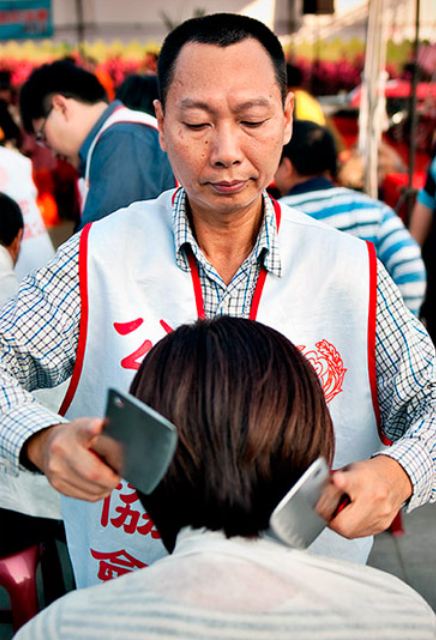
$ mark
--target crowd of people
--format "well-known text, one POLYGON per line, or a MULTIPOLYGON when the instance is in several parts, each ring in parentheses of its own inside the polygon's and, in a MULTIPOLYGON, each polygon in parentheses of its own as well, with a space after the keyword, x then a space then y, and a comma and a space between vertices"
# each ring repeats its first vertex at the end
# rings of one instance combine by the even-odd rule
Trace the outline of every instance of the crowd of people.
MULTIPOLYGON (((436 500, 435 346, 419 318, 427 279, 419 245, 389 206, 337 184, 337 150, 326 121, 302 119, 287 81, 287 66, 278 38, 258 20, 227 13, 186 20, 166 37, 158 59, 157 79, 133 77, 120 88, 114 101, 93 73, 68 60, 43 65, 22 86, 19 100, 22 127, 38 143, 63 156, 79 174, 80 218, 76 233, 40 264, 29 267, 6 293, 0 310, 0 471, 30 499, 16 507, 0 500, 2 525, 14 532, 14 549, 64 530, 77 589, 55 602, 18 631, 17 638, 435 638, 436 615, 415 591, 388 575, 365 566, 375 534, 387 529, 402 508, 409 511, 436 500), (175 424, 179 445, 165 477, 149 496, 135 490, 101 454, 107 389, 129 391, 175 424), (292 549, 272 538, 268 527, 272 511, 313 461, 322 456, 333 471, 317 508, 327 525, 307 550, 292 549), (29 511, 27 504, 34 501, 27 477, 49 480, 43 489, 48 501, 60 495, 62 513, 55 516, 56 532, 50 529, 53 514, 29 511), (23 517, 29 519, 25 537, 20 539, 23 517), (323 498, 343 509, 325 509, 323 498), (55 389, 47 395, 37 396, 36 390, 55 389)), ((24 253, 30 206, 22 208, 24 194, 17 190, 0 197, 2 261, 7 272, 4 279, 9 287, 21 248, 24 253)), ((416 207, 429 206, 430 177, 416 207)))

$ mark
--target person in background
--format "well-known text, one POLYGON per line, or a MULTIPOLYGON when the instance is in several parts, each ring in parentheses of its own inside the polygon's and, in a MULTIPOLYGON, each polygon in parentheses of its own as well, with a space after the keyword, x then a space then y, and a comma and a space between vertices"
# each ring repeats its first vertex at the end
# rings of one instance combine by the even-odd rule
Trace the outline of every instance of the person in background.
POLYGON ((427 278, 428 280, 425 300, 421 312, 426 324, 427 329, 432 339, 434 344, 436 344, 436 261, 435 257, 436 247, 436 224, 435 220, 436 210, 436 146, 432 159, 428 168, 425 185, 419 192, 417 197, 417 201, 412 212, 409 228, 412 235, 422 248, 422 252, 427 271, 427 278))
POLYGON ((436 499, 436 437, 434 399, 434 348, 421 323, 406 309, 398 290, 375 255, 374 247, 270 199, 265 190, 274 177, 282 152, 292 133, 293 95, 287 92, 285 59, 279 40, 263 23, 243 15, 222 13, 185 21, 166 37, 159 59, 160 100, 155 103, 161 143, 182 186, 166 192, 155 200, 140 201, 88 227, 65 242, 50 265, 26 279, 12 307, 0 316, 0 458, 11 473, 23 467, 42 472, 61 494, 69 548, 79 588, 155 562, 166 551, 132 489, 91 450, 101 430, 108 386, 127 391, 138 366, 156 341, 182 324, 201 318, 228 315, 259 320, 281 332, 298 345, 319 373, 333 419, 336 440, 334 490, 350 495, 350 501, 314 543, 313 551, 365 563, 372 544, 372 535, 386 529, 405 502, 409 511, 436 499), (60 416, 32 401, 27 389, 57 384, 74 373, 60 416))
POLYGON ((17 278, 14 269, 17 262, 23 237, 24 223, 22 213, 18 204, 4 193, 0 193, 0 307, 4 304, 6 300, 15 294, 18 288, 17 278))
POLYGON ((0 146, 0 156, 1 190, 18 203, 24 218, 24 231, 20 253, 15 269, 16 276, 19 281, 33 270, 46 265, 54 255, 54 249, 37 203, 37 191, 33 180, 31 161, 15 149, 10 149, 0 146))
POLYGON ((133 202, 156 197, 165 190, 174 186, 175 182, 166 154, 160 149, 155 119, 144 113, 127 109, 117 100, 108 105, 105 90, 94 75, 67 61, 58 61, 35 70, 21 89, 20 98, 21 117, 26 130, 33 133, 39 141, 46 144, 55 152, 67 158, 78 170, 81 177, 81 205, 82 213, 81 226, 104 217, 116 210, 133 202))
MULTIPOLYGON (((0 520, 1 524, 0 547, 0 557, 14 553, 34 544, 51 541, 56 537, 62 537, 63 527, 60 521, 59 501, 53 490, 44 479, 28 472, 22 472, 16 477, 8 475, 0 465, 0 520)), ((18 283, 14 269, 19 255, 22 242, 24 227, 23 215, 18 204, 4 193, 0 193, 0 306, 5 305, 10 298, 14 296, 18 289, 18 283)))
POLYGON ((154 102, 158 97, 158 88, 157 77, 154 75, 148 75, 132 74, 126 78, 122 84, 117 89, 116 94, 116 98, 122 102, 128 108, 148 113, 153 116, 155 115, 154 102))
POLYGON ((294 124, 293 134, 290 142, 284 146, 281 162, 275 176, 275 183, 282 196, 280 201, 303 212, 320 221, 374 244, 377 255, 398 287, 408 308, 417 316, 424 298, 426 279, 425 269, 418 246, 400 219, 389 206, 364 194, 344 187, 336 186, 334 182, 337 170, 337 152, 334 138, 327 128, 309 121, 297 120, 294 124))
POLYGON ((105 640, 174 638, 285 640, 328 639, 342 636, 352 640, 392 635, 397 640, 432 640, 436 631, 436 617, 424 600, 397 578, 374 569, 313 555, 306 551, 289 548, 270 535, 269 522, 272 511, 309 465, 322 456, 330 463, 333 458, 334 439, 331 419, 316 373, 297 347, 276 331, 258 322, 226 317, 180 327, 155 345, 136 374, 131 390, 135 396, 169 419, 178 428, 178 446, 168 471, 151 495, 138 495, 157 526, 170 556, 136 572, 101 586, 78 591, 59 600, 26 625, 16 636, 17 640, 89 640, 97 635, 105 640))
POLYGON ((326 119, 321 106, 316 98, 303 88, 303 73, 299 67, 288 62, 287 67, 287 81, 288 89, 294 94, 294 116, 295 120, 309 120, 323 126, 326 125, 326 119))

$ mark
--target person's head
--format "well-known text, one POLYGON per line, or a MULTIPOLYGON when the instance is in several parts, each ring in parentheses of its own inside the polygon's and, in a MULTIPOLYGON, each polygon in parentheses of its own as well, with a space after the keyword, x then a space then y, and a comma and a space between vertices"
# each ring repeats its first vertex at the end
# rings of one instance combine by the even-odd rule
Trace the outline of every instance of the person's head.
POLYGON ((316 458, 323 455, 330 463, 333 455, 333 434, 331 421, 320 384, 314 370, 295 346, 277 331, 254 321, 226 317, 182 326, 156 344, 143 362, 131 386, 130 392, 176 424, 179 439, 176 453, 166 475, 151 496, 140 495, 141 500, 157 526, 167 547, 172 549, 178 531, 185 526, 224 531, 227 536, 254 537, 267 528, 272 511, 289 489, 316 458))
POLYGON ((336 144, 333 136, 327 128, 306 120, 295 120, 291 141, 283 147, 282 158, 278 169, 275 175, 275 184, 283 196, 295 185, 314 177, 323 176, 335 180, 337 173, 337 153, 336 144))
POLYGON ((148 75, 132 74, 126 78, 122 84, 118 88, 116 92, 116 98, 122 101, 124 105, 132 109, 142 111, 154 116, 155 115, 154 102, 158 97, 158 92, 157 79, 155 75, 148 75))
POLYGON ((20 109, 22 122, 25 130, 36 135, 39 140, 45 143, 54 151, 75 161, 82 143, 104 109, 107 102, 106 93, 96 76, 69 61, 62 60, 41 66, 32 73, 20 90, 20 109))
POLYGON ((282 147, 289 139, 292 126, 292 96, 287 95, 285 60, 281 46, 275 35, 263 24, 251 18, 235 14, 215 14, 186 21, 169 34, 163 44, 158 61, 158 75, 160 98, 155 105, 159 124, 161 145, 167 152, 177 178, 185 188, 193 212, 211 212, 227 215, 260 207, 260 193, 271 181, 279 161, 282 147))
POLYGON ((12 257, 13 263, 15 265, 19 255, 24 228, 24 223, 22 213, 20 208, 16 201, 11 198, 4 193, 0 193, 0 245, 4 246, 12 257))

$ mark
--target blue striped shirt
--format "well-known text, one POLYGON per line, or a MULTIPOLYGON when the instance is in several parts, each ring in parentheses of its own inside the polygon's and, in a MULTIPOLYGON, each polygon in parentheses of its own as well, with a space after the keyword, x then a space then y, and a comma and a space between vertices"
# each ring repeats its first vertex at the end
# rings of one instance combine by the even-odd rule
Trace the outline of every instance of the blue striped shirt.
POLYGON ((300 210, 314 218, 338 229, 373 243, 378 257, 399 289, 407 306, 417 316, 425 294, 426 274, 419 246, 411 236, 401 220, 389 206, 362 193, 341 187, 334 187, 330 181, 324 178, 311 178, 293 188, 281 201, 292 207, 300 210))

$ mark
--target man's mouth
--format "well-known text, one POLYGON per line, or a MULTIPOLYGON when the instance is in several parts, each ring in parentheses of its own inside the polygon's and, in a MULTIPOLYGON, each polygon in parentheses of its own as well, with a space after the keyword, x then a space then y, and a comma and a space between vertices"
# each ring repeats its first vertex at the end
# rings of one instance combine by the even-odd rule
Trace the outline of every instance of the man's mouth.
POLYGON ((213 190, 220 194, 233 194, 242 191, 247 183, 247 180, 235 180, 231 181, 225 181, 209 182, 209 184, 213 190))

